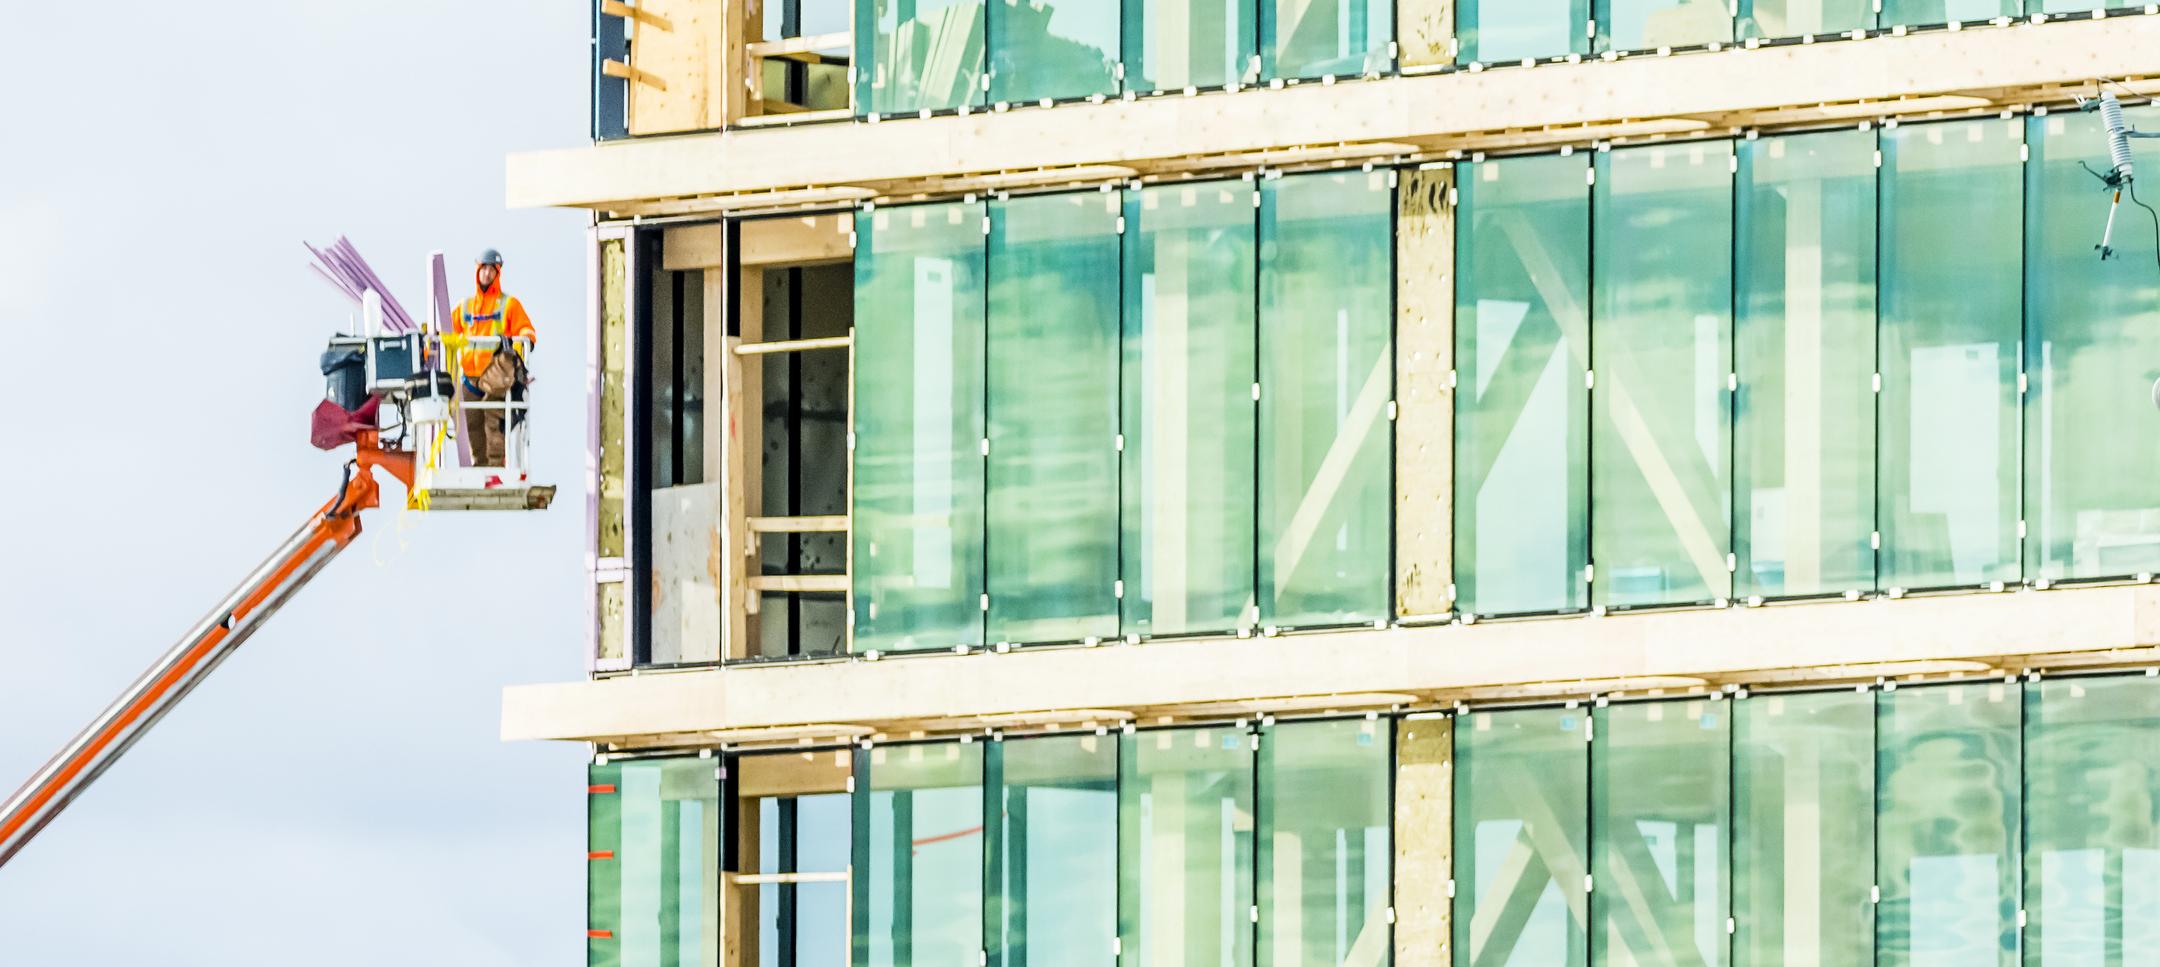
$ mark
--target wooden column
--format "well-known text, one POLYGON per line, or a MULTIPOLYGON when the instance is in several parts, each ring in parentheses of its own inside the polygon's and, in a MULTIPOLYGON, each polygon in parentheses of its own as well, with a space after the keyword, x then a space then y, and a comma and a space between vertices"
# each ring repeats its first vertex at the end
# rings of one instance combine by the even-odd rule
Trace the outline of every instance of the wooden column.
POLYGON ((1454 237, 1451 169, 1415 169, 1402 172, 1398 193, 1397 266, 1395 477, 1397 615, 1406 616, 1436 615, 1452 610, 1453 389, 1449 384, 1453 364, 1454 237))

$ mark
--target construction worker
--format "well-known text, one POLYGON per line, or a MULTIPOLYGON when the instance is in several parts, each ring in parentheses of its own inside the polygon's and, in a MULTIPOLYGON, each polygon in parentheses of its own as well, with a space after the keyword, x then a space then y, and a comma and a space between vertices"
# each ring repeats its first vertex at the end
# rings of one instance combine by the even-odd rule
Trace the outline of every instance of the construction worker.
MULTIPOLYGON (((519 359, 536 344, 537 333, 520 301, 502 292, 503 257, 493 248, 482 251, 475 268, 476 292, 453 311, 451 333, 471 337, 507 337, 517 341, 507 348, 519 359)), ((475 466, 506 467, 508 416, 506 408, 466 409, 463 424, 475 466)), ((497 353, 492 348, 466 347, 459 355, 462 400, 497 403, 523 396, 517 385, 491 393, 483 390, 482 381, 497 353)))

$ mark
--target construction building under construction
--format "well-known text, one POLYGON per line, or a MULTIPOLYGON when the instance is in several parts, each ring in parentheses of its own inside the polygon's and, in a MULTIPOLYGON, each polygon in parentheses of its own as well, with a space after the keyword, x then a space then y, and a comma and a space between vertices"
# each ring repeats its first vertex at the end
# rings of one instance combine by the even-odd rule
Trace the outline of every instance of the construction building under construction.
POLYGON ((748 967, 1371 967, 1375 965, 2132 964, 2160 949, 2160 437, 2160 224, 2125 198, 2102 259, 2116 174, 2096 96, 2118 94, 2132 124, 2160 129, 2160 7, 2097 9, 2073 0, 827 0, 608 0, 594 4, 592 144, 509 158, 509 203, 590 209, 588 616, 589 680, 509 688, 505 738, 589 742, 589 838, 589 963, 748 967))

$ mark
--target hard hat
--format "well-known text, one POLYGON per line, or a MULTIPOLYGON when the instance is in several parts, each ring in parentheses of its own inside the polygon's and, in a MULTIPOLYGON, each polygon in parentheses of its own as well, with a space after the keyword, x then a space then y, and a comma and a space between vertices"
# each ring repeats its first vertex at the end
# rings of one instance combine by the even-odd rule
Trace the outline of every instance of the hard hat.
POLYGON ((499 267, 503 265, 503 258, 498 250, 490 248, 484 250, 479 256, 477 264, 482 265, 491 265, 499 267))

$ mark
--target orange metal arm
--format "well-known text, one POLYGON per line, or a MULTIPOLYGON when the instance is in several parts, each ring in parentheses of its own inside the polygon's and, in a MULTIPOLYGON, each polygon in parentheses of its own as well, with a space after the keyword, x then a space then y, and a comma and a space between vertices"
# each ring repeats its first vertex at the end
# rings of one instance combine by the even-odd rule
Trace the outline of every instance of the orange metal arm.
POLYGON ((269 558, 85 730, 0 807, 0 865, 4 865, 183 698, 361 532, 360 512, 379 505, 379 486, 372 471, 379 467, 410 486, 412 478, 412 454, 380 450, 374 430, 360 433, 356 457, 338 494, 321 508, 269 558))

